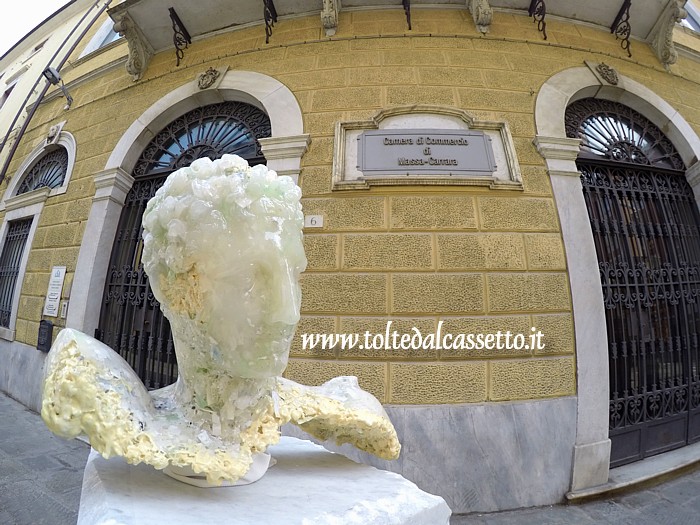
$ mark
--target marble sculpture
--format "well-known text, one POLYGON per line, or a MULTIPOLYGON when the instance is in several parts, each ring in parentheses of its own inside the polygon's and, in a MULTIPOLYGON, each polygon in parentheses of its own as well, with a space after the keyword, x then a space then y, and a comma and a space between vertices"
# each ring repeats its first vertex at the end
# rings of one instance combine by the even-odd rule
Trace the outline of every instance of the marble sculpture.
POLYGON ((268 467, 267 447, 279 441, 281 425, 290 421, 317 438, 350 444, 387 460, 398 457, 400 446, 394 429, 377 398, 359 388, 355 377, 337 377, 318 387, 304 386, 282 377, 300 310, 299 276, 307 264, 302 243, 303 216, 300 203, 300 190, 291 179, 259 166, 251 167, 240 157, 225 154, 220 160, 200 159, 170 175, 147 207, 143 218, 144 262, 155 295, 171 325, 179 369, 178 381, 166 388, 149 392, 123 358, 100 342, 74 329, 61 330, 46 360, 41 414, 48 427, 60 437, 71 438, 86 434, 92 446, 105 457, 121 456, 134 465, 143 462, 190 483, 215 485, 250 482, 260 477, 268 467))

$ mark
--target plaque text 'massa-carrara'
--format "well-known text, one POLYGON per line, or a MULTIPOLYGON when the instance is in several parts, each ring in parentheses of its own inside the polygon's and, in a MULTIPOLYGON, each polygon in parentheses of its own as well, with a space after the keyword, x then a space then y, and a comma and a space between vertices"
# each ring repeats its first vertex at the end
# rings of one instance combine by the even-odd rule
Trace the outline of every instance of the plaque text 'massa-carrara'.
POLYGON ((372 130, 363 132, 358 139, 358 168, 366 175, 445 175, 491 176, 496 168, 490 138, 480 131, 464 130, 411 130, 372 130))

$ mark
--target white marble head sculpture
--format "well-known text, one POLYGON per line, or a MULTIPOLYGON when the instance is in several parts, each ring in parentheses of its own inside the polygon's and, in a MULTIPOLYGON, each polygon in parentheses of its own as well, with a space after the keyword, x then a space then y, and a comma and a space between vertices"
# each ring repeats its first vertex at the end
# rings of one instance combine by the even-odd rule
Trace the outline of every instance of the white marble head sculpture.
POLYGON ((251 167, 238 156, 226 156, 218 160, 201 159, 171 175, 150 202, 144 215, 144 263, 153 291, 172 327, 179 372, 177 383, 149 393, 128 364, 104 344, 76 331, 65 328, 57 337, 46 362, 41 415, 51 430, 65 438, 87 433, 94 448, 106 457, 120 455, 131 463, 146 462, 175 476, 202 477, 201 483, 216 484, 258 479, 269 465, 265 449, 279 440, 280 426, 290 421, 316 437, 350 444, 386 459, 396 458, 401 448, 395 431, 377 398, 359 388, 355 377, 335 378, 317 387, 308 387, 282 378, 300 309, 299 275, 307 266, 302 243, 302 217, 299 189, 289 177, 279 177, 264 166, 251 167))
POLYGON ((180 374, 187 381, 198 369, 205 368, 241 378, 261 378, 281 375, 286 366, 290 343, 299 317, 301 296, 298 280, 306 265, 302 241, 303 216, 299 200, 301 192, 289 177, 279 177, 264 166, 249 168, 246 161, 237 156, 225 155, 219 160, 201 159, 171 175, 150 202, 144 215, 144 265, 153 290, 173 328, 180 374))

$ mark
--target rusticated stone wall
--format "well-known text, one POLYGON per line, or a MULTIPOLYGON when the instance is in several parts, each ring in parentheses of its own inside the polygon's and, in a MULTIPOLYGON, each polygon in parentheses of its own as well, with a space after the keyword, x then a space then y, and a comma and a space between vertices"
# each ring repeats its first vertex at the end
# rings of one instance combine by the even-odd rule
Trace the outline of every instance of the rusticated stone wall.
POLYGON ((700 131, 700 64, 683 57, 666 73, 647 45, 634 41, 631 60, 607 30, 548 20, 546 42, 529 17, 496 12, 488 35, 478 33, 467 10, 416 9, 412 14, 413 28, 409 33, 402 9, 341 12, 337 35, 325 39, 317 16, 278 21, 267 46, 262 26, 244 28, 193 42, 178 68, 171 49, 155 55, 141 80, 133 82, 121 65, 106 67, 127 55, 126 43, 111 45, 107 50, 77 61, 81 48, 62 73, 67 83, 82 78, 70 91, 76 101, 67 113, 60 98, 43 103, 16 154, 11 173, 43 138, 51 125, 66 119, 65 129, 78 141, 75 169, 66 194, 47 199, 31 249, 18 312, 16 340, 34 346, 51 266, 67 265, 66 298, 75 275, 75 265, 95 189, 93 180, 126 130, 149 106, 210 67, 254 71, 274 77, 292 90, 302 109, 305 130, 312 142, 302 161, 301 184, 305 214, 324 215, 324 228, 307 228, 305 242, 309 264, 302 281, 303 292, 302 317, 292 349, 287 376, 312 385, 341 374, 358 375, 361 385, 389 404, 438 404, 551 398, 575 394, 574 340, 568 279, 557 212, 544 162, 532 143, 535 133, 533 109, 537 92, 550 75, 589 60, 603 62, 652 89, 671 104, 700 131), (331 182, 335 123, 370 119, 382 109, 413 104, 429 104, 457 108, 477 119, 508 122, 523 178, 522 190, 491 190, 484 187, 447 186, 373 187, 369 190, 333 191, 331 182), (415 325, 424 335, 435 330, 441 321, 443 333, 487 333, 499 330, 526 333, 534 326, 544 333, 545 350, 522 351, 302 349, 300 333, 382 333, 390 319, 394 331, 409 333, 415 325))

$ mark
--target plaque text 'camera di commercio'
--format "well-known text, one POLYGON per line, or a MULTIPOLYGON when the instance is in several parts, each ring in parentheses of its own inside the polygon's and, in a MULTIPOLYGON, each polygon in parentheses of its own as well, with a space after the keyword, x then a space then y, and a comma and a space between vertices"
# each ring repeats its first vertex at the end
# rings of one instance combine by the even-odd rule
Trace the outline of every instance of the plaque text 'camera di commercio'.
POLYGON ((367 130, 358 137, 358 168, 366 176, 376 175, 403 176, 418 175, 422 176, 439 175, 482 177, 491 177, 496 169, 495 160, 490 138, 483 131, 466 130, 399 129, 367 130))

